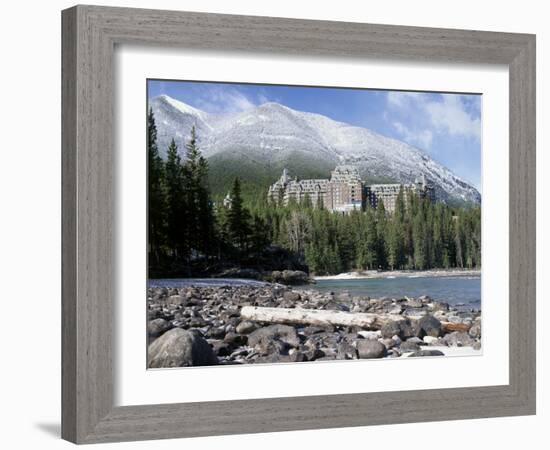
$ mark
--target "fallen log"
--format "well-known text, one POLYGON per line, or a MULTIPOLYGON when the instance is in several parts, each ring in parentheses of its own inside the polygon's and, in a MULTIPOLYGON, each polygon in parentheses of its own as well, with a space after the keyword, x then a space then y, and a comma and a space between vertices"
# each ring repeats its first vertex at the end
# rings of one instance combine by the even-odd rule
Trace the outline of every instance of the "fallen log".
POLYGON ((455 331, 468 332, 472 326, 467 324, 461 323, 445 322, 441 322, 441 327, 443 332, 445 333, 449 333, 455 331))
POLYGON ((323 310, 292 308, 277 308, 265 307, 243 306, 240 313, 243 319, 260 322, 277 323, 291 325, 302 325, 325 326, 329 325, 338 326, 356 326, 368 330, 378 330, 387 322, 405 320, 401 315, 391 314, 355 313, 333 310, 323 310))

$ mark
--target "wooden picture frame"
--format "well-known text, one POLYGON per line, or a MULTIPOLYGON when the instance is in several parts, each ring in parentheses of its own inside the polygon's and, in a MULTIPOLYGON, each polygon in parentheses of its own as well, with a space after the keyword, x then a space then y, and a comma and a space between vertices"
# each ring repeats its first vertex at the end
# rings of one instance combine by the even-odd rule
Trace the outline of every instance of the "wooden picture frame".
POLYGON ((63 243, 62 248, 62 438, 77 443, 88 443, 265 432, 535 414, 535 35, 257 17, 88 6, 76 6, 62 12, 62 148, 63 243), (422 61, 503 64, 509 67, 510 267, 509 290, 509 385, 496 386, 226 401, 114 407, 112 350, 114 297, 113 227, 113 164, 115 148, 113 142, 113 53, 116 45, 123 43, 292 55, 303 54, 334 58, 384 58, 422 61))

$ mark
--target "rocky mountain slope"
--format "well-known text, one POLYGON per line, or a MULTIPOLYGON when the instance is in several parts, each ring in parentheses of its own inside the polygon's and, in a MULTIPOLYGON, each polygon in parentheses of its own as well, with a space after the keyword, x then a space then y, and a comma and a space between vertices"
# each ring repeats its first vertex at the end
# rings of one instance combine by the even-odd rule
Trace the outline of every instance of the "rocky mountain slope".
POLYGON ((226 186, 236 174, 246 181, 260 183, 265 186, 279 177, 283 167, 287 167, 293 176, 328 178, 331 170, 338 164, 355 164, 366 183, 387 182, 409 183, 423 174, 433 184, 438 198, 445 201, 480 203, 481 199, 480 193, 474 187, 434 160, 421 150, 398 140, 386 137, 367 129, 336 121, 318 114, 296 111, 277 103, 267 103, 243 112, 223 114, 210 114, 163 95, 149 101, 155 115, 158 131, 159 147, 163 156, 171 139, 175 139, 182 152, 192 126, 196 127, 201 150, 208 159, 216 186, 226 186))

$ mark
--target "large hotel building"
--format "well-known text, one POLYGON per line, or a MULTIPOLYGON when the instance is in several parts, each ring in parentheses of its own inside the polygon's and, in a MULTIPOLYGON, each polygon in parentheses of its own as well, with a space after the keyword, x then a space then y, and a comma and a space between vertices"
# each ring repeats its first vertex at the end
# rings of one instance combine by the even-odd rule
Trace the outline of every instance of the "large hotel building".
POLYGON ((288 171, 284 169, 281 177, 268 190, 268 200, 274 202, 281 202, 286 205, 292 198, 299 203, 308 197, 314 206, 321 205, 330 211, 346 213, 355 210, 361 210, 367 206, 376 208, 379 202, 383 202, 385 209, 390 213, 394 213, 396 200, 401 188, 406 192, 412 192, 424 198, 434 201, 434 192, 432 187, 426 180, 424 176, 409 184, 378 184, 366 185, 362 182, 356 167, 349 165, 339 165, 332 171, 330 179, 311 179, 299 180, 289 176, 288 171))

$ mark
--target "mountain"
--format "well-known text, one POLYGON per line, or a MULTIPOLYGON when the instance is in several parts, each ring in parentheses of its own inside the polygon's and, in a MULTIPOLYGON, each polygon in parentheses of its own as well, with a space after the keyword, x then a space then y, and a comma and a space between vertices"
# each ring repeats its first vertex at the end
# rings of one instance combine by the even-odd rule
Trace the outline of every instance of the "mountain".
POLYGON ((209 162, 214 191, 228 188, 234 176, 238 175, 246 181, 267 186, 278 178, 283 168, 287 167, 292 175, 301 178, 311 177, 328 178, 332 169, 339 164, 352 164, 357 166, 365 183, 388 182, 410 183, 423 174, 433 185, 437 198, 443 201, 481 203, 481 195, 474 187, 434 160, 421 150, 398 140, 386 137, 367 129, 336 121, 318 114, 297 111, 277 103, 267 103, 242 112, 219 114, 209 114, 162 94, 150 101, 156 120, 159 147, 164 157, 170 140, 174 138, 182 153, 191 128, 195 124, 201 150, 209 162))

